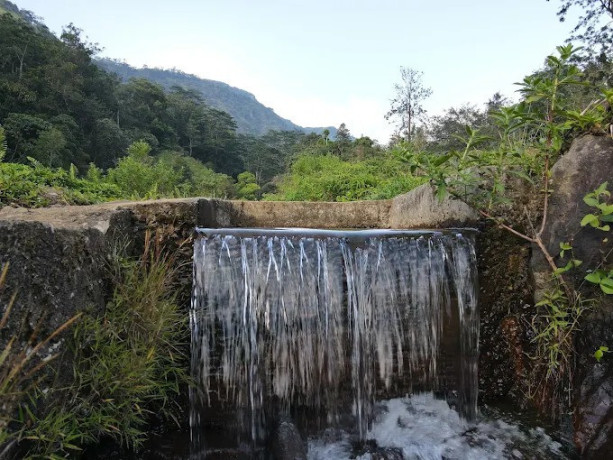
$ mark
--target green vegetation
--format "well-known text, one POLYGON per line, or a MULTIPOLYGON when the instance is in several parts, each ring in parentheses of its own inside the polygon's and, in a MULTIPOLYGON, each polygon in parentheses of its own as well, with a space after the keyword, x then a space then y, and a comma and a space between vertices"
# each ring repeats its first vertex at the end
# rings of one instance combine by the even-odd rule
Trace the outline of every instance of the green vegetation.
MULTIPOLYGON (((94 64, 97 47, 83 40, 81 31, 72 25, 67 26, 58 40, 32 15, 6 3, 14 14, 0 16, 0 74, 0 204, 33 207, 55 204, 85 204, 118 199, 143 199, 167 197, 206 196, 248 199, 258 199, 265 195, 279 199, 312 199, 341 200, 382 198, 406 191, 424 180, 412 178, 393 158, 368 138, 353 139, 344 124, 339 127, 336 140, 330 138, 330 129, 323 130, 321 135, 290 131, 270 131, 262 135, 262 128, 255 129, 261 136, 238 134, 236 122, 227 113, 208 105, 190 77, 176 72, 172 77, 154 70, 149 72, 165 86, 143 78, 132 78, 123 83, 94 64), (306 161, 304 155, 335 155, 342 163, 337 176, 299 180, 290 178, 306 161), (338 179, 344 183, 337 186, 330 183, 338 179)), ((106 64, 128 77, 125 66, 106 64)), ((280 123, 280 129, 295 129, 294 125, 280 123)))
MULTIPOLYGON (((613 94, 609 88, 592 85, 576 63, 578 50, 571 45, 558 47, 558 55, 548 56, 544 69, 525 78, 519 85, 523 100, 518 104, 488 111, 485 117, 472 117, 480 122, 480 126, 466 126, 463 136, 455 135, 464 147, 435 154, 408 148, 401 154, 413 173, 427 176, 441 198, 450 195, 464 200, 480 211, 483 216, 515 235, 531 243, 540 251, 552 271, 549 287, 538 303, 532 321, 533 334, 532 375, 528 377, 536 386, 528 396, 538 399, 541 407, 546 406, 554 412, 571 396, 574 365, 574 338, 584 312, 595 305, 595 299, 586 299, 581 290, 567 275, 583 263, 572 256, 572 245, 567 242, 559 242, 559 252, 552 254, 542 238, 548 224, 546 219, 550 190, 551 167, 572 139, 584 133, 608 134, 611 126, 610 108, 613 94)), ((612 210, 606 183, 584 197, 585 202, 596 210, 585 216, 580 224, 609 232, 612 210)), ((610 287, 610 267, 603 267, 604 260, 598 267, 589 267, 586 281, 598 285, 604 294, 610 287)))
POLYGON ((98 183, 82 178, 78 178, 75 174, 60 168, 48 168, 33 160, 33 166, 11 163, 0 163, 0 204, 10 204, 28 207, 38 207, 53 204, 89 204, 119 198, 120 194, 116 187, 108 183, 98 183))
MULTIPOLYGON (((28 339, 28 347, 21 350, 13 348, 20 338, 13 337, 0 355, 0 397, 5 413, 14 419, 0 419, 0 444, 4 448, 7 442, 19 443, 23 458, 61 458, 78 453, 89 444, 109 437, 126 449, 137 451, 147 437, 147 425, 152 418, 178 421, 179 408, 175 402, 181 385, 188 383, 185 349, 188 337, 185 314, 179 310, 173 295, 174 261, 158 247, 150 247, 152 239, 147 235, 144 253, 140 260, 129 260, 120 256, 114 261, 115 291, 102 316, 86 315, 77 324, 69 341, 73 357, 74 377, 72 381, 43 392, 38 380, 40 369, 50 361, 40 359, 26 367, 26 363, 63 331, 76 321, 77 317, 71 319, 48 337, 36 344, 34 336, 28 339)), ((14 299, 11 299, 0 324, 0 330, 4 325, 14 299)), ((0 290, 6 273, 6 267, 0 279, 0 290)))
POLYGON ((43 356, 49 350, 49 346, 56 343, 63 332, 71 327, 81 317, 81 313, 71 318, 43 339, 38 338, 46 316, 41 316, 36 325, 27 337, 21 337, 22 333, 9 329, 9 320, 18 293, 4 293, 9 264, 0 267, 0 299, 9 294, 0 322, 0 332, 4 341, 0 354, 0 405, 2 409, 0 416, 0 454, 3 458, 6 451, 16 444, 24 433, 23 425, 19 423, 23 418, 22 409, 26 407, 29 396, 43 379, 45 370, 59 355, 57 353, 43 356), (20 420, 15 422, 12 418, 15 414, 20 414, 20 420), (22 428, 15 429, 16 424, 22 428))
POLYGON ((29 207, 38 207, 53 204, 89 204, 118 199, 146 199, 168 197, 206 196, 215 197, 228 197, 234 194, 233 182, 230 177, 214 172, 195 159, 173 152, 166 152, 156 157, 149 156, 150 148, 147 143, 140 141, 133 144, 128 150, 128 156, 121 159, 116 167, 108 169, 106 173, 92 164, 88 169, 85 177, 78 177, 76 169, 72 164, 68 170, 46 167, 33 158, 29 159, 30 165, 0 162, 0 205, 7 204, 29 207))
POLYGON ((297 157, 291 167, 291 173, 279 182, 277 194, 268 194, 265 199, 272 200, 305 201, 346 201, 390 198, 407 191, 427 181, 426 177, 414 177, 408 170, 405 164, 392 154, 381 155, 376 158, 349 161, 332 154, 302 154, 297 157))

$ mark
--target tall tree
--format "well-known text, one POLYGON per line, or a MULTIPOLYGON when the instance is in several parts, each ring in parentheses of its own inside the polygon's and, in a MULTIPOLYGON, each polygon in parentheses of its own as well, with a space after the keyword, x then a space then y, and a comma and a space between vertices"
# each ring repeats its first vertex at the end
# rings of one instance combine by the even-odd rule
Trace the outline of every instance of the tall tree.
POLYGON ((338 127, 335 142, 335 150, 338 155, 344 158, 347 154, 351 148, 352 142, 352 138, 349 130, 344 123, 340 123, 342 124, 338 127))
POLYGON ((424 85, 422 81, 423 72, 410 68, 400 67, 401 83, 395 85, 396 96, 391 103, 391 110, 384 116, 388 120, 391 118, 399 120, 398 127, 398 131, 402 135, 409 141, 411 141, 417 122, 422 120, 426 113, 426 111, 423 106, 423 102, 432 94, 432 90, 424 85))
POLYGON ((580 40, 586 44, 586 52, 589 56, 593 56, 597 50, 600 54, 611 57, 613 50, 613 0, 561 0, 561 6, 557 14, 561 21, 565 21, 569 11, 572 7, 581 8, 583 12, 573 30, 571 39, 580 40))

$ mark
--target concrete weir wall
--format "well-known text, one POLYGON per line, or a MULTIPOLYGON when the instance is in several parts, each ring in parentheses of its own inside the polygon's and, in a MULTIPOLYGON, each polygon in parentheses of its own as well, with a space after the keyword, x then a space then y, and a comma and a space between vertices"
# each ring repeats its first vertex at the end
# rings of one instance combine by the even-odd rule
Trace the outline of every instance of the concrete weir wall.
POLYGON ((391 200, 338 203, 304 202, 247 202, 200 198, 159 200, 135 202, 114 202, 89 206, 60 206, 36 209, 5 207, 0 210, 0 266, 10 264, 4 289, 0 294, 0 305, 5 305, 12 294, 18 292, 11 319, 15 326, 26 317, 33 329, 41 316, 48 318, 44 323, 51 331, 82 309, 101 311, 112 292, 111 281, 104 264, 117 246, 127 247, 134 256, 142 251, 145 231, 150 230, 165 245, 180 250, 179 264, 182 268, 182 300, 188 301, 191 283, 191 244, 184 244, 193 238, 195 226, 212 228, 231 227, 294 227, 336 229, 399 228, 438 228, 473 225, 477 220, 475 213, 464 203, 453 201, 438 203, 427 185, 391 200))
MULTIPOLYGON (((175 268, 179 271, 178 299, 187 310, 191 293, 192 275, 191 261, 195 226, 212 228, 231 227, 295 227, 328 229, 433 228, 471 226, 477 223, 477 215, 461 202, 438 203, 427 186, 391 200, 343 203, 261 202, 228 201, 202 198, 108 203, 91 206, 63 206, 35 209, 5 207, 0 210, 0 268, 9 264, 5 287, 0 289, 0 317, 15 292, 16 298, 7 327, 0 329, 0 351, 18 330, 23 347, 31 333, 39 328, 38 337, 46 337, 74 315, 82 311, 101 314, 114 293, 113 279, 109 264, 118 249, 127 250, 129 255, 138 256, 143 253, 145 236, 148 231, 167 248, 176 250, 175 268)), ((72 362, 69 358, 59 360, 59 383, 72 374, 72 362)))

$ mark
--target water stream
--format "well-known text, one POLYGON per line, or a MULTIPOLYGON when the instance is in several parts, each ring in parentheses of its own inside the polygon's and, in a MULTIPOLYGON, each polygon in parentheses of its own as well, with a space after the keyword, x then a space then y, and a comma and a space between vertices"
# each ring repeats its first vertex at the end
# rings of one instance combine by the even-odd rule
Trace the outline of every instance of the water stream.
MULTIPOLYGON (((479 322, 477 304, 477 276, 472 231, 334 231, 295 229, 201 229, 194 247, 194 283, 190 320, 192 331, 191 370, 199 389, 192 389, 190 421, 193 458, 204 458, 212 442, 203 435, 205 422, 218 416, 222 424, 231 425, 239 444, 247 444, 254 452, 263 445, 276 421, 291 416, 304 434, 309 436, 309 458, 357 458, 347 441, 375 439, 379 445, 399 449, 402 458, 480 458, 478 453, 462 433, 488 431, 477 423, 477 373, 479 322), (427 426, 428 414, 438 414, 430 429, 446 434, 448 441, 435 440, 437 447, 424 447, 416 440, 424 436, 410 426, 427 426), (439 399, 417 394, 433 391, 439 399), (337 430, 331 439, 327 430, 337 430), (448 421, 453 427, 442 429, 448 421)), ((483 452, 505 452, 501 446, 483 452)), ((487 458, 507 458, 488 454, 487 458)))

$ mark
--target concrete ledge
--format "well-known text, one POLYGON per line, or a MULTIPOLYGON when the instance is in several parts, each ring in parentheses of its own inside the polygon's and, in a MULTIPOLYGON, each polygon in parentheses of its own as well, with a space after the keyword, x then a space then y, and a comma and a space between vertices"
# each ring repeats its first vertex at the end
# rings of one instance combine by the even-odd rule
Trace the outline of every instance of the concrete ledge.
POLYGON ((230 227, 259 227, 263 228, 294 227, 331 229, 440 228, 471 225, 478 221, 478 214, 462 201, 448 199, 438 202, 429 185, 423 185, 408 193, 389 200, 382 200, 347 202, 296 202, 234 201, 205 198, 170 199, 131 202, 121 201, 88 206, 59 206, 35 209, 5 207, 0 210, 0 222, 39 222, 46 226, 57 229, 95 229, 106 234, 112 218, 120 212, 130 212, 136 219, 152 225, 174 223, 184 226, 198 226, 211 228, 230 227))
POLYGON ((199 226, 211 228, 230 227, 258 227, 262 228, 291 227, 335 229, 389 228, 389 213, 391 205, 391 200, 351 202, 288 202, 200 200, 198 206, 198 217, 197 222, 199 226))

